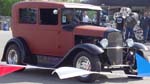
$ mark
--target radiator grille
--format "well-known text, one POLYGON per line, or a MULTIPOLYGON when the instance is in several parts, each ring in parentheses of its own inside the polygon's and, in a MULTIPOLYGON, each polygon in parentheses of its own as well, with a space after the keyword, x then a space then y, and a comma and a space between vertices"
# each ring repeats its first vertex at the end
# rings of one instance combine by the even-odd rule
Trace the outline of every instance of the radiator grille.
MULTIPOLYGON (((114 65, 122 64, 123 60, 123 50, 121 49, 111 48, 107 50, 107 55, 111 64, 114 65)), ((122 35, 120 32, 113 32, 109 33, 107 37, 109 42, 108 47, 118 47, 116 46, 122 47, 123 46, 123 42, 122 35)))

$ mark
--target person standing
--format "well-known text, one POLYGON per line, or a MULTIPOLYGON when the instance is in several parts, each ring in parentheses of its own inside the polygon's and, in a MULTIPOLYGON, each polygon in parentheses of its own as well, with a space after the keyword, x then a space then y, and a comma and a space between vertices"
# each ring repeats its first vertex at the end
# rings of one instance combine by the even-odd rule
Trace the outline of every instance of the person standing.
POLYGON ((132 38, 134 38, 134 33, 133 29, 134 27, 137 23, 137 22, 132 13, 130 13, 129 16, 127 16, 125 24, 126 30, 125 39, 132 38))
POLYGON ((7 21, 4 21, 3 24, 3 29, 4 31, 8 31, 9 30, 9 26, 7 21))
POLYGON ((121 31, 123 38, 124 40, 125 36, 124 33, 125 35, 125 28, 124 30, 125 22, 125 17, 124 19, 121 12, 118 17, 117 16, 115 20, 116 26, 116 28, 121 31))
POLYGON ((144 41, 143 39, 144 43, 148 42, 147 41, 149 29, 149 24, 150 18, 148 17, 148 13, 146 11, 142 17, 141 16, 140 22, 140 26, 143 30, 144 41))
POLYGON ((89 18, 86 11, 84 11, 83 14, 82 22, 87 22, 85 23, 89 22, 89 18))
POLYGON ((96 24, 97 22, 97 16, 96 12, 93 16, 92 23, 96 24))

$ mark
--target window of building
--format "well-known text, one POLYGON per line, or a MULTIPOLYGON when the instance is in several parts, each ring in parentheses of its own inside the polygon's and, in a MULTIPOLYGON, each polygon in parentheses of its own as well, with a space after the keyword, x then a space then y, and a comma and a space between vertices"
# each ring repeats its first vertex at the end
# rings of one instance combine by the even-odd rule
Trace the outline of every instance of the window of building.
POLYGON ((36 22, 37 10, 33 8, 23 8, 19 9, 19 23, 32 24, 36 24, 36 22))
POLYGON ((43 8, 41 9, 40 10, 40 24, 47 25, 57 25, 58 23, 58 10, 57 9, 43 8))

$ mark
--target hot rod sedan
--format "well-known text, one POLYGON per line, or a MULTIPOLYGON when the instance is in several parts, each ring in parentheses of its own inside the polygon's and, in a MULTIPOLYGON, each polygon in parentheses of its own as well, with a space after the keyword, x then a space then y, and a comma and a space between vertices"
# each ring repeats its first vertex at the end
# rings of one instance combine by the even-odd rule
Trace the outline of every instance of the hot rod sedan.
MULTIPOLYGON (((42 2, 37 2, 31 1, 33 2, 19 2, 14 5, 12 9, 12 23, 11 27, 13 36, 13 38, 8 41, 5 47, 3 56, 2 60, 5 61, 9 64, 25 65, 28 64, 39 66, 56 68, 62 66, 70 66, 86 70, 99 72, 107 70, 108 71, 121 69, 127 74, 136 74, 136 69, 137 69, 136 65, 135 54, 136 53, 140 54, 143 58, 147 59, 143 51, 148 49, 146 46, 140 43, 135 42, 130 38, 126 40, 123 40, 122 35, 120 31, 114 28, 108 28, 99 26, 100 22, 100 18, 99 12, 102 10, 101 7, 87 4, 68 3, 52 2, 48 1, 42 2), (82 17, 85 10, 88 16, 88 22, 84 22, 82 17)), ((95 74, 91 74, 89 75, 85 75, 77 77, 77 79, 83 82, 92 82, 97 79, 99 75, 95 74)))

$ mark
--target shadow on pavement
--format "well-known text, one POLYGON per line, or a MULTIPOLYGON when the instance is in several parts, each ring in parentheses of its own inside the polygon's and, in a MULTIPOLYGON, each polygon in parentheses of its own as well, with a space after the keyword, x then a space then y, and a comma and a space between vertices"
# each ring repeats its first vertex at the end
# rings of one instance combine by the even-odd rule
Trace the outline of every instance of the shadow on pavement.
MULTIPOLYGON (((73 78, 62 80, 61 81, 55 73, 55 75, 51 75, 51 71, 49 70, 33 69, 26 69, 25 71, 21 72, 16 72, 3 77, 0 77, 0 84, 9 84, 7 83, 11 84, 9 83, 17 84, 15 83, 21 84, 19 83, 24 84, 88 84, 86 83, 82 83, 73 78)), ((130 81, 138 81, 135 79, 129 79, 126 77, 118 77, 108 78, 105 76, 101 76, 98 81, 97 81, 94 83, 91 84, 99 84, 103 83, 110 84, 117 84, 115 83, 123 84, 123 83, 125 84, 129 82, 130 81)))

